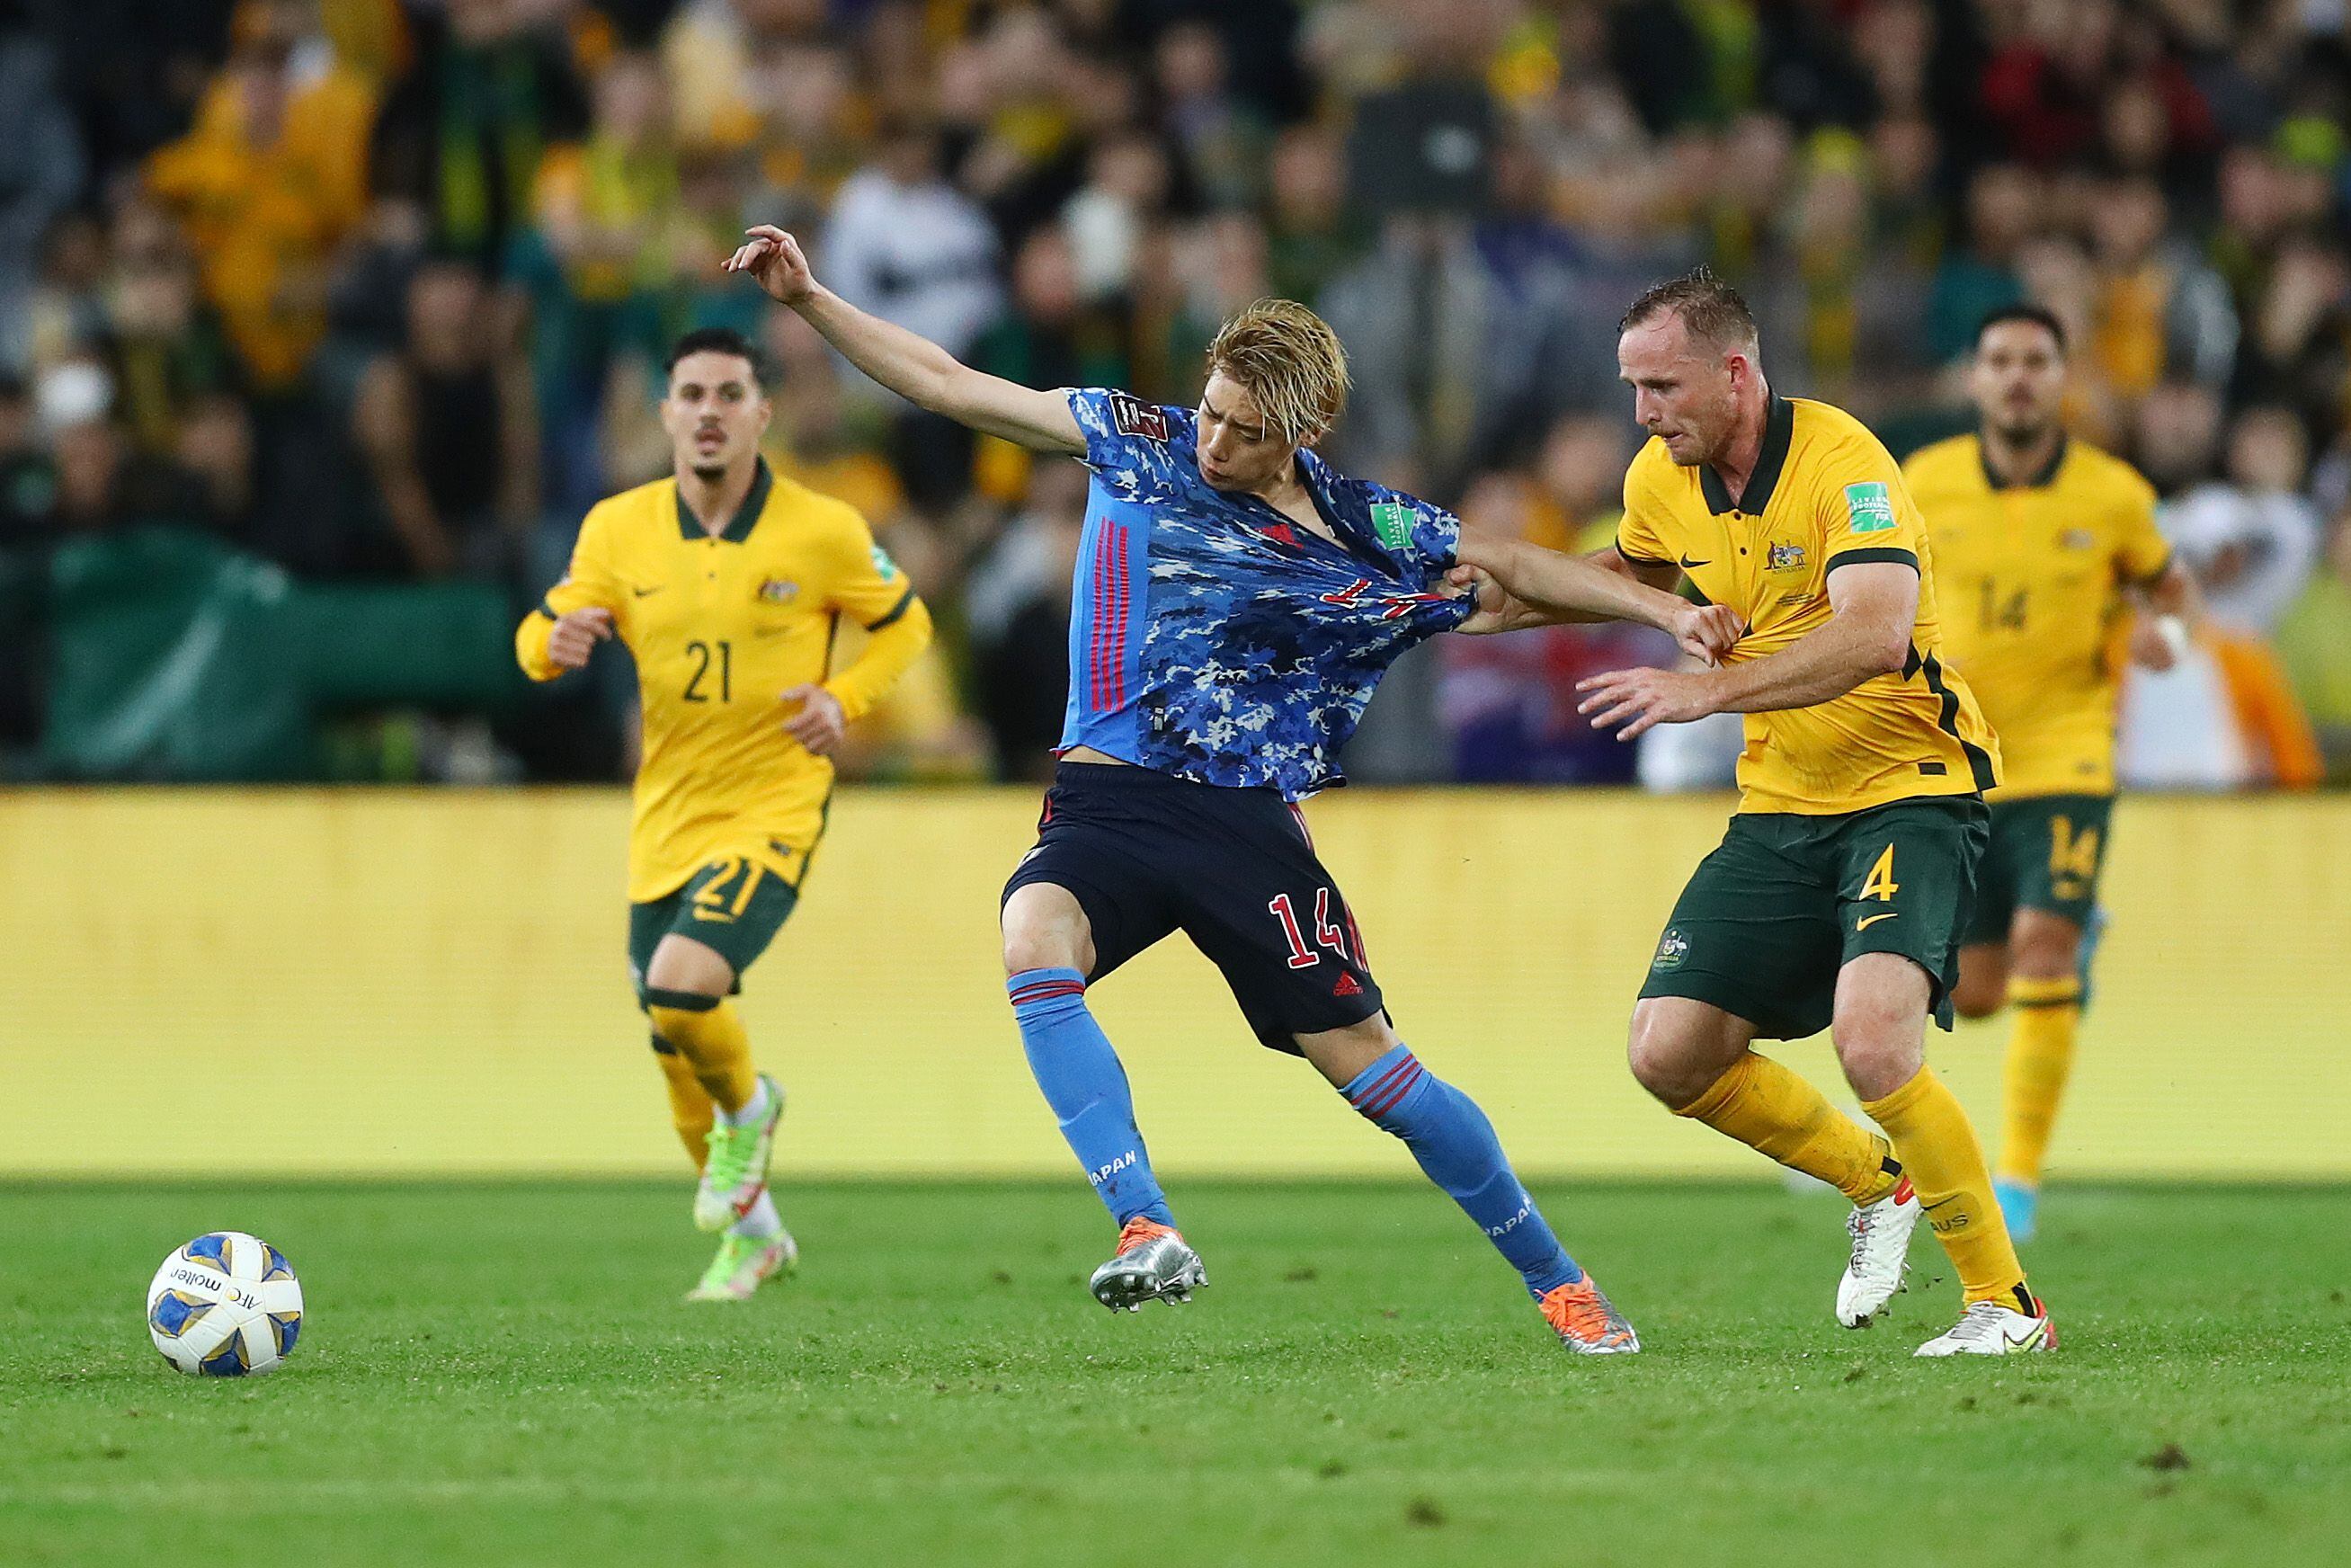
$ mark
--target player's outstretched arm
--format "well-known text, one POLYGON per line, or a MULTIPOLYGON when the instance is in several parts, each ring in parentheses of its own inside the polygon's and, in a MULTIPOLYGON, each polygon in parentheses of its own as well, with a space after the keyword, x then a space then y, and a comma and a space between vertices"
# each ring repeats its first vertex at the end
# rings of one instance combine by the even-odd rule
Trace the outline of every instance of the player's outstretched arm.
POLYGON ((1687 653, 1712 664, 1727 654, 1744 631, 1735 613, 1720 606, 1697 605, 1645 580, 1612 547, 1596 559, 1573 556, 1465 527, 1457 549, 1456 585, 1479 587, 1482 614, 1462 629, 1470 632, 1513 630, 1520 626, 1616 620, 1652 625, 1673 634, 1687 653), (1485 583, 1499 590, 1499 598, 1489 594, 1485 583))
POLYGON ((1658 723, 1686 722, 1720 712, 1748 713, 1806 707, 1832 700, 1877 675, 1903 671, 1911 656, 1919 591, 1917 570, 1899 562, 1876 561, 1839 566, 1829 573, 1827 591, 1834 613, 1829 622, 1774 654, 1712 670, 1687 672, 1642 669, 1614 672, 1578 682, 1578 690, 1587 695, 1578 707, 1597 728, 1619 727, 1619 739, 1630 740, 1658 723))
POLYGON ((768 295, 797 311, 862 373, 920 407, 1035 451, 1080 456, 1086 450, 1083 434, 1062 392, 1030 389, 967 367, 933 342, 851 305, 816 281, 802 248, 793 235, 769 225, 749 228, 745 243, 721 266, 724 271, 749 275, 768 295))

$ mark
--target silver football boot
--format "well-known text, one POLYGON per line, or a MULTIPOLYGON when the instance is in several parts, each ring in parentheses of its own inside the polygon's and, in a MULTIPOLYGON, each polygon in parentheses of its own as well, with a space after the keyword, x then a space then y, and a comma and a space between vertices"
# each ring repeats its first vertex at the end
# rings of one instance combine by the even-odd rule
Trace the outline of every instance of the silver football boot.
POLYGON ((1202 1260, 1176 1230, 1139 1216, 1128 1221, 1122 1230, 1117 1253, 1094 1271, 1089 1286, 1095 1298, 1112 1311, 1139 1312, 1143 1303, 1154 1300, 1184 1302, 1190 1300, 1192 1291, 1207 1283, 1202 1260))

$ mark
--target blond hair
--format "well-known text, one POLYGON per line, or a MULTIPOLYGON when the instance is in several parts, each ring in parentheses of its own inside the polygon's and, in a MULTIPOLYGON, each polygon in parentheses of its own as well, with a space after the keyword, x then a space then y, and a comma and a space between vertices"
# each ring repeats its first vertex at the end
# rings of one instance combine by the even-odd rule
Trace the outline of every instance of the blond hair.
POLYGON ((1262 298, 1244 308, 1223 326, 1207 350, 1207 374, 1224 373, 1249 393, 1271 430, 1290 443, 1304 444, 1321 436, 1335 423, 1345 403, 1350 383, 1345 350, 1333 329, 1307 306, 1288 299, 1262 298))

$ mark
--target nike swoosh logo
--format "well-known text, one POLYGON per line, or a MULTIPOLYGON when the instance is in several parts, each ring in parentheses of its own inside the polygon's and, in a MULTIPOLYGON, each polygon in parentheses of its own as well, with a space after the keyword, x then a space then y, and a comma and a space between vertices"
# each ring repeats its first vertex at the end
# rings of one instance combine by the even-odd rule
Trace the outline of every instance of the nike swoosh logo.
POLYGON ((1896 917, 1899 911, 1883 913, 1864 917, 1857 921, 1856 931, 1865 930, 1876 922, 1896 917))
POLYGON ((641 588, 632 587, 632 597, 641 598, 661 591, 663 584, 648 588, 641 588))
POLYGON ((1922 1212, 1931 1212, 1954 1201, 1961 1195, 1955 1194, 1948 1196, 1944 1198, 1932 1203, 1922 1204, 1922 1212))
POLYGON ((1698 568, 1711 564, 1710 560, 1694 560, 1684 555, 1679 559, 1679 565, 1686 570, 1698 568))

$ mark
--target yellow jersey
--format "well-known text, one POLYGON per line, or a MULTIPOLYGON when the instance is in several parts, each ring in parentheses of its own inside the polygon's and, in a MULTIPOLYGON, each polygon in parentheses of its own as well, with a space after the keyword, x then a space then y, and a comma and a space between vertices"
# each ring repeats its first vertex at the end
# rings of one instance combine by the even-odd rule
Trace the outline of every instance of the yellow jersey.
POLYGON ((1628 466, 1616 549, 1636 566, 1679 566, 1702 597, 1738 612, 1750 628, 1726 661, 1734 664, 1773 654, 1830 622, 1829 574, 1841 565, 1893 561, 1917 570, 1920 593, 1906 669, 1873 677, 1842 695, 1812 706, 1744 715, 1746 742, 1738 770, 1743 812, 1842 815, 1907 799, 1977 793, 1999 781, 1999 745, 1965 683, 1944 665, 1937 613, 1936 578, 1924 525, 1890 454, 1859 421, 1825 402, 1773 397, 1758 463, 1736 503, 1711 467, 1676 465, 1661 440, 1651 438, 1628 466))
POLYGON ((2080 442, 2064 441, 2048 469, 2023 485, 2002 486, 1985 467, 1979 436, 1969 434, 1925 447, 1905 462, 1904 475, 1926 517, 1949 611, 1947 636, 1952 664, 1964 673, 2001 738, 2005 768, 2001 794, 2007 799, 2061 793, 2104 794, 2114 791, 2115 735, 2121 672, 2118 624, 2127 607, 2123 588, 2158 577, 2168 566, 2170 549, 2155 524, 2155 491, 2128 464, 2080 442))
POLYGON ((634 786, 628 895, 635 903, 664 897, 715 860, 745 857, 796 885, 821 831, 833 779, 832 763, 808 751, 786 732, 780 693, 802 684, 822 684, 852 720, 866 712, 930 641, 930 617, 907 580, 874 541, 864 519, 847 505, 775 476, 763 461, 743 507, 719 534, 707 533, 684 505, 672 477, 603 500, 583 519, 568 574, 517 628, 517 660, 535 681, 560 674, 547 654, 554 619, 586 606, 607 609, 638 667, 643 750, 634 786), (855 664, 828 677, 836 624, 845 615, 874 633, 855 664))

